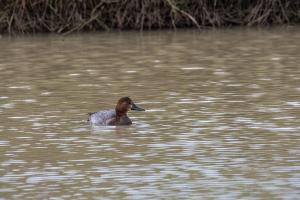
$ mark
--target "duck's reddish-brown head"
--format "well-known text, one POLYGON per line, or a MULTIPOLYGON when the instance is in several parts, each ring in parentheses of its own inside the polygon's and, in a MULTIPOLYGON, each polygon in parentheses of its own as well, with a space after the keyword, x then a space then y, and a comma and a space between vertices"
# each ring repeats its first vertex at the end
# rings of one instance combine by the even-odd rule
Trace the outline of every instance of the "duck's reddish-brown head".
POLYGON ((129 97, 123 97, 119 99, 116 106, 116 112, 118 116, 122 116, 127 114, 126 113, 130 110, 143 111, 145 111, 144 109, 139 107, 135 104, 133 102, 129 97))

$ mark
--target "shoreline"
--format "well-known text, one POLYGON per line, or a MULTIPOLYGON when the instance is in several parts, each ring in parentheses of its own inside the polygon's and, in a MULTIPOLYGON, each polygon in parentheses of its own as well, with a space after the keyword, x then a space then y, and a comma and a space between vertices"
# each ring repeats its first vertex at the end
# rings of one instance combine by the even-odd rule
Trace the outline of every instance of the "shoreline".
POLYGON ((258 26, 243 26, 221 27, 208 27, 200 30, 194 27, 188 28, 166 29, 154 29, 141 31, 137 30, 128 29, 124 30, 120 30, 114 29, 107 31, 100 30, 96 31, 83 31, 73 32, 65 35, 61 34, 45 32, 30 33, 18 34, 10 34, 6 33, 2 34, 0 32, 0 39, 11 38, 34 37, 53 37, 51 36, 62 38, 72 37, 80 35, 106 35, 131 34, 141 35, 141 36, 154 33, 161 34, 161 33, 174 34, 189 31, 187 32, 199 33, 199 34, 207 32, 230 31, 241 30, 245 31, 250 30, 248 31, 254 30, 258 31, 277 30, 282 30, 284 31, 289 29, 293 30, 293 29, 297 30, 300 28, 300 24, 290 25, 285 24, 281 25, 258 26))
POLYGON ((292 25, 288 25, 285 24, 281 25, 257 26, 244 26, 222 27, 216 27, 218 28, 208 27, 205 29, 200 30, 196 28, 179 28, 175 30, 173 29, 154 29, 141 31, 128 29, 126 30, 117 30, 113 29, 108 31, 98 30, 100 31, 81 31, 75 32, 65 35, 61 34, 44 32, 32 33, 17 34, 11 35, 7 33, 5 34, 0 34, 0 40, 11 39, 23 38, 32 37, 57 37, 63 40, 69 37, 74 37, 86 35, 88 36, 95 35, 105 35, 109 36, 113 35, 117 36, 119 35, 130 34, 144 36, 155 34, 160 34, 164 33, 169 34, 173 34, 185 32, 190 32, 196 34, 200 34, 210 32, 236 31, 240 31, 242 30, 246 32, 255 30, 258 31, 269 31, 276 30, 280 31, 295 30, 297 31, 300 30, 300 24, 292 25))

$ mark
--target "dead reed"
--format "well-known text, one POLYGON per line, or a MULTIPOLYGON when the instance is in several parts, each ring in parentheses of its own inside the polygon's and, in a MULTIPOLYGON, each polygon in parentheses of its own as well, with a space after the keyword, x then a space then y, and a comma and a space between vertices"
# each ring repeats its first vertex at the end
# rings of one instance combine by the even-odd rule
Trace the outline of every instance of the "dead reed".
POLYGON ((61 33, 66 34, 77 31, 90 31, 116 29, 136 29, 140 30, 149 29, 187 27, 196 27, 200 29, 209 26, 218 27, 223 26, 244 25, 248 26, 257 25, 284 24, 295 24, 300 22, 300 0, 0 0, 0 33, 10 33, 8 34, 42 32, 61 33))

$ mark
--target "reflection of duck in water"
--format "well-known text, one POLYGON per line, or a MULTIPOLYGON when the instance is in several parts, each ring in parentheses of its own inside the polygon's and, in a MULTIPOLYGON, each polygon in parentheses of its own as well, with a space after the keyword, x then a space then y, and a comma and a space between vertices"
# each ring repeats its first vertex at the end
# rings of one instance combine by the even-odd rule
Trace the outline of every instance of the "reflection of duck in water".
POLYGON ((128 97, 122 97, 118 102, 115 108, 116 109, 105 110, 92 113, 89 113, 89 116, 88 121, 89 121, 91 125, 128 125, 132 124, 132 123, 131 119, 127 116, 127 112, 130 110, 142 111, 146 111, 134 104, 132 100, 128 97))

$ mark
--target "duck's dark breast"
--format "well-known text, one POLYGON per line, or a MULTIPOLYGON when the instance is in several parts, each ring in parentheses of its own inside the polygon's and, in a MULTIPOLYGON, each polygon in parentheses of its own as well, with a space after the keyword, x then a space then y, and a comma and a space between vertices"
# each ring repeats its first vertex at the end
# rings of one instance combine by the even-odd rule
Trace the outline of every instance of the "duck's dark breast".
POLYGON ((124 116, 120 118, 120 123, 119 121, 120 125, 131 125, 132 123, 131 119, 127 116, 124 116))

